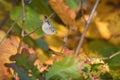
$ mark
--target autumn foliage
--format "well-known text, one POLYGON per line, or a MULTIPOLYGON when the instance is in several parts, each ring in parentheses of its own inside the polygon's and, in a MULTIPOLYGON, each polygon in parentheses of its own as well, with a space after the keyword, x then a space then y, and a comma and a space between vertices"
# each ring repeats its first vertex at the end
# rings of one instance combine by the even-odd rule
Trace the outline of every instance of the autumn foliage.
POLYGON ((120 0, 100 0, 99 4, 97 4, 96 8, 94 13, 90 13, 92 12, 95 6, 97 0, 10 0, 0 0, 0 58, 0 80, 120 80, 120 23, 119 25, 120 17, 120 0), (46 26, 47 24, 46 31, 52 31, 51 27, 57 31, 53 35, 47 34, 46 35, 42 29, 44 23, 46 26), (86 34, 83 37, 84 42, 82 42, 82 47, 80 47, 78 54, 75 54, 81 40, 81 35, 86 34), (87 32, 83 32, 87 24, 88 27, 87 32), (92 19, 90 20, 90 24, 87 22, 92 14, 92 19))

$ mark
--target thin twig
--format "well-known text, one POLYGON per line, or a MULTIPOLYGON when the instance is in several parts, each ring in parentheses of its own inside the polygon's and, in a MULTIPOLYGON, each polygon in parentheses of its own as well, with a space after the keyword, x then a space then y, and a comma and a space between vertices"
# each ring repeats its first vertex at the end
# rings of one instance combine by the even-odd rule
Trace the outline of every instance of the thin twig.
POLYGON ((25 19, 25 7, 24 0, 21 0, 22 4, 22 31, 21 36, 24 37, 25 27, 24 29, 25 19))
POLYGON ((60 51, 61 54, 63 50, 66 45, 67 45, 68 37, 70 31, 70 27, 68 25, 68 30, 64 38, 64 43, 60 51))
POLYGON ((85 36, 86 33, 88 29, 90 23, 94 14, 100 0, 97 0, 93 8, 89 18, 87 21, 86 26, 85 24, 85 28, 83 32, 79 41, 79 43, 75 52, 76 55, 78 55, 80 49, 83 43, 85 36))
POLYGON ((17 51, 17 53, 20 53, 21 50, 24 37, 25 27, 24 29, 25 19, 25 7, 24 0, 21 0, 22 6, 22 29, 20 41, 17 51))
POLYGON ((14 22, 11 27, 10 27, 5 35, 0 42, 0 46, 4 41, 5 39, 13 28, 14 28, 14 26, 20 18, 20 16, 18 16, 18 17, 14 22))
MULTIPOLYGON (((24 37, 25 37, 35 32, 41 28, 41 25, 39 26, 31 32, 24 35, 24 37)), ((41 24, 43 24, 42 22, 41 24)))
POLYGON ((111 59, 116 56, 120 54, 120 51, 113 54, 114 55, 109 56, 109 59, 111 59))
POLYGON ((51 15, 47 17, 46 21, 47 21, 56 13, 52 12, 54 13, 50 14, 51 15))

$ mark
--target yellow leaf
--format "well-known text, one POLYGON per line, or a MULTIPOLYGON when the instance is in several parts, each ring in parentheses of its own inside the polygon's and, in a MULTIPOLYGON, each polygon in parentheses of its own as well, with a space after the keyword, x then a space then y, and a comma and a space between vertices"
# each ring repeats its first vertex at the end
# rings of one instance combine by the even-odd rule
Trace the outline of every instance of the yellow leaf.
POLYGON ((101 21, 96 19, 96 21, 95 22, 100 33, 103 38, 108 39, 111 37, 111 34, 109 30, 108 23, 106 22, 101 22, 101 21))

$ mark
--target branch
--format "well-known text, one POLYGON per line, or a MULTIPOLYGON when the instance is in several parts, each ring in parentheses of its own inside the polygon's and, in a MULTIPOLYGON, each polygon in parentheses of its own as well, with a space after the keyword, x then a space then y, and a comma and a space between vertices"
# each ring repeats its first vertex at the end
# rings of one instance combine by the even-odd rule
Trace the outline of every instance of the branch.
MULTIPOLYGON (((40 29, 40 27, 41 25, 36 28, 36 29, 29 33, 24 35, 24 37, 25 37, 35 32, 40 29)), ((42 22, 41 24, 43 24, 42 22)))
POLYGON ((115 53, 110 56, 109 55, 109 59, 111 59, 116 56, 120 54, 120 51, 119 51, 115 53))
POLYGON ((18 16, 18 17, 14 22, 11 27, 10 27, 5 35, 0 42, 0 46, 4 41, 5 39, 13 28, 14 28, 14 26, 17 22, 19 20, 20 16, 18 16))
POLYGON ((25 19, 25 7, 24 0, 21 0, 22 6, 22 29, 20 41, 17 51, 17 53, 20 53, 21 51, 23 41, 24 37, 25 27, 24 29, 25 19))
POLYGON ((88 29, 90 23, 94 14, 100 0, 97 0, 91 12, 89 19, 88 19, 86 24, 85 27, 84 31, 83 32, 79 41, 79 43, 76 50, 75 54, 78 55, 80 49, 83 43, 85 36, 86 33, 88 29))

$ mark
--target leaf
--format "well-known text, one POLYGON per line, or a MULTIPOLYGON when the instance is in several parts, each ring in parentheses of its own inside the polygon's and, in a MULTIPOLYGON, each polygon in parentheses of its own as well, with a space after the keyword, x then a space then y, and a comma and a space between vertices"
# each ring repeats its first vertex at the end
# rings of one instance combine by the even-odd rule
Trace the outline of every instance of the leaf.
POLYGON ((110 14, 107 16, 106 16, 104 20, 108 22, 109 26, 108 24, 108 28, 110 32, 112 35, 111 39, 110 37, 110 42, 114 44, 119 45, 120 43, 120 24, 119 23, 120 19, 119 14, 120 14, 120 10, 119 10, 115 12, 110 14))
MULTIPOLYGON (((21 54, 18 54, 11 56, 10 60, 12 61, 16 61, 15 64, 17 67, 18 69, 18 67, 22 68, 22 69, 22 73, 21 71, 20 69, 20 74, 18 72, 18 75, 20 75, 22 74, 23 71, 24 74, 23 70, 27 71, 25 72, 27 73, 24 73, 28 75, 28 73, 33 75, 31 77, 35 78, 31 80, 33 80, 37 78, 40 73, 36 66, 34 66, 34 63, 37 58, 36 54, 29 54, 28 50, 26 49, 22 49, 22 50, 21 54), (30 72, 29 73, 29 71, 30 71, 30 72)), ((16 68, 12 68, 16 71, 19 72, 19 69, 16 70, 16 68)), ((22 76, 19 77, 22 78, 22 76)), ((25 78, 24 80, 26 80, 25 78)), ((29 80, 28 78, 27 80, 29 80)), ((25 75, 25 76, 26 76, 27 75, 25 75)))
POLYGON ((111 34, 108 28, 108 23, 104 22, 102 22, 98 19, 96 19, 95 22, 99 31, 101 36, 106 39, 109 39, 111 36, 111 34))
POLYGON ((47 36, 45 39, 45 40, 48 44, 50 48, 51 49, 59 52, 61 49, 63 45, 63 41, 56 36, 47 36), (57 44, 56 45, 56 43, 57 43, 57 44))
POLYGON ((0 31, 0 43, 1 41, 5 35, 5 32, 1 30, 0 31))
POLYGON ((27 62, 27 60, 29 55, 26 53, 22 53, 20 54, 14 55, 10 57, 11 62, 12 61, 16 61, 16 63, 19 67, 20 66, 24 68, 27 68, 28 70, 27 65, 28 67, 27 62))
MULTIPOLYGON (((120 11, 117 6, 119 6, 119 0, 104 0, 103 2, 102 0, 97 8, 96 12, 99 14, 95 15, 95 16, 92 23, 89 25, 89 29, 88 30, 86 36, 93 39, 93 38, 97 39, 95 38, 99 39, 97 38, 103 38, 110 41, 112 43, 117 45, 120 44, 120 39, 119 35, 118 37, 115 36, 120 34, 119 32, 120 30, 119 23, 120 19, 119 15, 120 11)), ((89 8, 94 8, 91 6, 93 6, 95 1, 93 0, 86 0, 88 3, 89 3, 87 9, 87 11, 92 10, 89 8)), ((82 1, 86 1, 84 0, 82 0, 82 1)), ((85 14, 84 16, 86 16, 85 14)), ((80 23, 79 25, 81 25, 80 23)))
POLYGON ((9 63, 11 64, 6 64, 6 66, 11 68, 15 70, 15 72, 17 72, 20 79, 21 80, 33 80, 35 79, 31 79, 33 78, 28 76, 29 73, 21 67, 19 67, 14 63, 9 63))
MULTIPOLYGON (((8 68, 6 68, 4 64, 6 63, 10 63, 11 61, 10 62, 9 58, 11 55, 15 55, 17 50, 16 46, 18 46, 19 42, 17 37, 15 36, 9 36, 9 38, 6 38, 0 46, 0 80, 11 80, 12 75, 8 72, 8 68)), ((1 39, 2 37, 3 39, 2 35, 4 34, 0 32, 1 39)))
POLYGON ((16 61, 16 63, 17 65, 22 67, 28 70, 32 68, 34 65, 33 65, 35 60, 36 60, 37 57, 36 54, 29 54, 29 52, 25 49, 23 49, 21 53, 22 54, 17 54, 10 57, 11 62, 12 61, 16 61))
POLYGON ((16 54, 17 48, 15 47, 19 45, 19 42, 16 36, 10 36, 9 38, 5 39, 1 45, 0 46, 0 56, 1 54, 0 59, 3 60, 4 63, 7 62, 5 63, 10 62, 9 57, 12 55, 16 54))
MULTIPOLYGON (((7 79, 7 78, 11 77, 11 73, 10 75, 8 71, 8 68, 5 67, 4 64, 7 63, 11 63, 10 59, 9 59, 12 55, 16 55, 17 49, 18 44, 19 46, 19 38, 15 36, 9 36, 9 38, 6 38, 0 46, 0 56, 1 54, 0 59, 0 63, 1 61, 0 65, 1 63, 0 68, 1 68, 0 73, 0 79, 4 80, 3 79, 9 80, 11 79, 7 79)), ((35 54, 31 56, 28 58, 28 63, 27 62, 28 65, 27 66, 34 63, 33 62, 33 61, 35 57, 35 54), (29 62, 31 64, 28 64, 29 62), (29 60, 30 57, 30 62, 29 60)), ((19 57, 18 60, 20 63, 18 64, 23 66, 25 64, 21 64, 23 63, 27 64, 23 61, 26 60, 22 58, 24 57, 19 57)), ((27 50, 28 48, 28 50, 30 53, 35 52, 33 50, 29 48, 23 43, 22 47, 25 47, 27 50)), ((16 61, 15 60, 15 59, 12 58, 12 60, 16 61)), ((2 36, 2 33, 1 34, 2 36)))
MULTIPOLYGON (((27 7, 26 6, 25 17, 25 31, 26 33, 30 33, 31 32, 39 26, 40 26, 41 22, 40 18, 39 17, 35 11, 33 10, 31 9, 33 8, 27 7)), ((19 19, 17 22, 17 23, 21 28, 22 24, 22 15, 21 17, 22 13, 22 10, 20 6, 19 7, 15 7, 12 11, 10 15, 11 19, 15 21, 15 20, 19 19)), ((33 34, 32 35, 33 38, 39 37, 43 35, 44 33, 43 34, 41 27, 40 30, 37 31, 33 34)))
POLYGON ((53 12, 52 11, 49 5, 48 0, 35 0, 34 2, 36 3, 33 5, 37 5, 36 9, 38 9, 36 10, 40 12, 39 13, 47 15, 49 15, 53 12))
POLYGON ((37 56, 39 60, 39 63, 43 64, 45 61, 49 59, 47 55, 43 52, 44 51, 39 48, 36 49, 37 56))
POLYGON ((120 15, 120 9, 119 9, 120 7, 118 7, 119 5, 119 0, 106 0, 102 1, 99 5, 97 9, 97 14, 98 12, 97 17, 95 20, 95 22, 99 31, 99 32, 103 38, 108 40, 112 43, 116 45, 119 45, 120 43, 120 35, 119 37, 120 33, 120 23, 119 25, 120 18, 119 13, 120 15))
MULTIPOLYGON (((115 46, 105 41, 101 40, 93 40, 95 41, 91 41, 88 45, 88 47, 89 51, 94 52, 94 55, 96 53, 102 56, 103 57, 108 57, 114 53, 120 50, 120 47, 115 46)), ((100 57, 100 56, 99 55, 99 57, 100 57)))
MULTIPOLYGON (((29 62, 27 62, 28 66, 34 66, 33 65, 34 63, 37 58, 37 55, 35 54, 31 54, 33 55, 29 55, 29 57, 27 61, 29 62)), ((31 67, 31 68, 32 68, 33 67, 31 67)))
POLYGON ((74 10, 78 9, 77 8, 77 4, 76 0, 64 0, 67 5, 74 10))
POLYGON ((39 38, 40 39, 36 39, 36 44, 37 42, 38 47, 44 50, 48 50, 49 49, 48 45, 43 39, 39 38))
MULTIPOLYGON (((96 53, 102 56, 103 57, 108 57, 114 54, 119 51, 120 51, 120 47, 118 46, 116 46, 112 45, 105 41, 100 40, 97 40, 90 42, 88 46, 89 50, 95 53, 93 54, 97 54, 96 53)), ((120 65, 120 61, 119 63, 120 59, 120 55, 116 55, 118 56, 115 56, 111 59, 110 59, 105 62, 108 63, 109 67, 112 69, 119 69, 120 65)), ((100 56, 99 55, 99 57, 100 57, 100 56)))
POLYGON ((75 26, 75 20, 76 14, 74 10, 73 10, 65 4, 63 0, 49 0, 50 5, 52 8, 57 14, 63 22, 64 24, 72 26, 75 26))
POLYGON ((46 75, 46 79, 44 80, 56 80, 60 79, 63 80, 67 79, 71 77, 76 79, 79 78, 80 74, 79 76, 80 66, 80 64, 78 60, 79 59, 77 59, 72 56, 67 56, 69 57, 65 57, 62 61, 58 62, 55 62, 51 68, 50 68, 48 73, 46 75))

